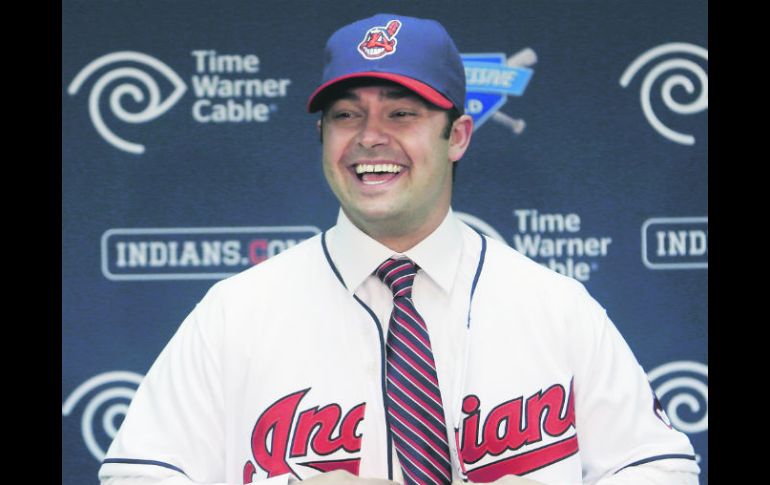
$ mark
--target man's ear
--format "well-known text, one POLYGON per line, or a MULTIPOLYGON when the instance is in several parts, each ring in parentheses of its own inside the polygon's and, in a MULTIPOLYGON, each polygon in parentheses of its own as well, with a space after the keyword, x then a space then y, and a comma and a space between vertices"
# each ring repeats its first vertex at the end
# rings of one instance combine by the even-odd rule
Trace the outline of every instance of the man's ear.
POLYGON ((451 130, 449 140, 449 157, 450 161, 455 162, 461 159, 468 147, 473 133, 473 120, 470 115, 464 114, 454 121, 451 130))

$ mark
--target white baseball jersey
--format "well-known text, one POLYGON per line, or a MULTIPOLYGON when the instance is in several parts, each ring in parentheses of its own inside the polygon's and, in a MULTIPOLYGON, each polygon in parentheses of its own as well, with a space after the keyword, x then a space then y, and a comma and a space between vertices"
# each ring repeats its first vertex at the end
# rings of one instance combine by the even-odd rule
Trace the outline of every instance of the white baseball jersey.
MULTIPOLYGON (((341 213, 336 227, 237 275, 215 284, 187 318, 147 374, 99 472, 102 479, 121 476, 186 477, 192 482, 242 484, 266 480, 281 483, 340 468, 365 477, 400 478, 384 410, 385 344, 392 294, 371 272, 393 252, 359 232, 341 213)), ((454 477, 484 483, 512 473, 548 484, 595 483, 618 472, 662 463, 670 471, 699 473, 689 439, 670 426, 640 366, 602 307, 591 298, 579 282, 550 271, 500 242, 484 238, 450 214, 430 237, 405 253, 422 268, 414 282, 413 299, 429 328, 443 397, 454 477)))

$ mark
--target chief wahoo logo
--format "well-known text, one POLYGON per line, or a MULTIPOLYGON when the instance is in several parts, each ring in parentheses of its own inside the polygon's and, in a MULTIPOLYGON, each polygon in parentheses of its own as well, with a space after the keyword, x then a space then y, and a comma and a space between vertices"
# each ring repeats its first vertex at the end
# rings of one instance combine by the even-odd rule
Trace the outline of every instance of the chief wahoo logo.
POLYGON ((363 41, 358 45, 358 50, 365 59, 378 59, 393 54, 396 50, 397 41, 396 36, 400 29, 402 24, 397 20, 390 20, 386 26, 380 26, 374 27, 368 30, 363 41))

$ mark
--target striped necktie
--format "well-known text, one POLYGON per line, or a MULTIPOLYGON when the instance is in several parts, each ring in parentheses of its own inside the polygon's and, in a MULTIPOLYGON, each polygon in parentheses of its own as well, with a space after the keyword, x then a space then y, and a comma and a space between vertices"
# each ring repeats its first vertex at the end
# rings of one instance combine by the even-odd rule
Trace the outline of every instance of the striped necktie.
POLYGON ((392 290, 394 307, 390 318, 387 342, 387 402, 388 422, 402 469, 405 484, 449 484, 452 476, 444 413, 434 360, 426 325, 412 303, 412 287, 417 268, 410 259, 387 259, 374 273, 392 290))

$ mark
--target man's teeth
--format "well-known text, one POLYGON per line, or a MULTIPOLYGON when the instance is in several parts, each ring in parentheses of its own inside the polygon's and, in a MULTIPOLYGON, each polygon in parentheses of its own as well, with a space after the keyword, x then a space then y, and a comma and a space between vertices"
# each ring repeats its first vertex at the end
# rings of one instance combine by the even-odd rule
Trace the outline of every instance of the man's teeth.
POLYGON ((402 166, 394 164, 368 164, 366 165, 362 164, 358 164, 355 168, 357 174, 381 172, 398 173, 402 170, 402 166))

